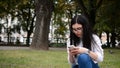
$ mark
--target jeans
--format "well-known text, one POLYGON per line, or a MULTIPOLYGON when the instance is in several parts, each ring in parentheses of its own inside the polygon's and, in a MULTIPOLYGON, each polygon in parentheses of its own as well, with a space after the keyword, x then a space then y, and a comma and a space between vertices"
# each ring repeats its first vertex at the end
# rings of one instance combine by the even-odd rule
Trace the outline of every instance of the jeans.
POLYGON ((77 56, 78 60, 77 59, 78 64, 76 65, 74 64, 73 63, 72 68, 99 68, 98 64, 93 62, 93 61, 89 55, 87 54, 79 54, 81 55, 77 56))

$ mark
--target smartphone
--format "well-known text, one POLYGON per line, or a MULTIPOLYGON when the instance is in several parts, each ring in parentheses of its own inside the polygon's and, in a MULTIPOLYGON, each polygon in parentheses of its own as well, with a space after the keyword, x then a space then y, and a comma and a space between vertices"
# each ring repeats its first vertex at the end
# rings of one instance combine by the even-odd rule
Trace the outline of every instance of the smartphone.
POLYGON ((71 45, 67 48, 72 49, 76 46, 72 45, 71 45))

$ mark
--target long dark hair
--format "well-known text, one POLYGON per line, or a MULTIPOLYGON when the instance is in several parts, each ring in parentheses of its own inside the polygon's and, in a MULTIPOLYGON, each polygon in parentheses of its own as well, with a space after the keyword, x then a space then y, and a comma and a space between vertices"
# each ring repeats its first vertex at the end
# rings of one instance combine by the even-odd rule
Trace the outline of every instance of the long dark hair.
POLYGON ((71 20, 70 29, 70 45, 75 45, 76 47, 78 43, 79 44, 81 40, 83 43, 83 47, 87 48, 91 50, 91 43, 93 39, 92 32, 92 30, 89 23, 87 18, 83 15, 77 15, 71 20), (81 24, 83 28, 83 34, 82 38, 77 37, 73 32, 72 29, 72 25, 76 23, 81 24))

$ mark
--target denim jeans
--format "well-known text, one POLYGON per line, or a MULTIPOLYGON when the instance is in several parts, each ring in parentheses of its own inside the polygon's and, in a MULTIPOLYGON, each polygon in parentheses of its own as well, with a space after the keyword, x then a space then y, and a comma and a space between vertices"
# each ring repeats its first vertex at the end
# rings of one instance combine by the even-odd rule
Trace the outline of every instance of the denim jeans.
POLYGON ((81 55, 77 56, 78 60, 77 59, 78 63, 77 65, 73 64, 72 67, 73 68, 99 68, 98 64, 93 62, 93 61, 89 55, 87 54, 79 54, 81 55))

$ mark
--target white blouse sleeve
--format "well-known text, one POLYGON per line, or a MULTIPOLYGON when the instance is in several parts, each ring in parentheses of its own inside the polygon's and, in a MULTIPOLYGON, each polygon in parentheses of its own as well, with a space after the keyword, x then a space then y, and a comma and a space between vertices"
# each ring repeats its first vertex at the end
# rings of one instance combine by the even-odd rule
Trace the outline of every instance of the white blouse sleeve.
MULTIPOLYGON (((69 50, 68 46, 69 48, 70 46, 70 39, 68 39, 67 42, 67 49, 68 57, 67 58, 69 63, 72 64, 76 64, 71 62, 70 61, 69 50)), ((75 58, 74 59, 75 61, 75 58)))
POLYGON ((68 62, 71 63, 69 59, 69 48, 68 47, 70 47, 70 39, 67 40, 67 48, 68 58, 68 62))
POLYGON ((102 62, 103 60, 104 55, 103 50, 101 46, 102 46, 100 39, 97 35, 93 35, 93 37, 95 42, 96 43, 92 45, 92 51, 96 53, 98 56, 97 60, 94 61, 96 62, 102 62))

